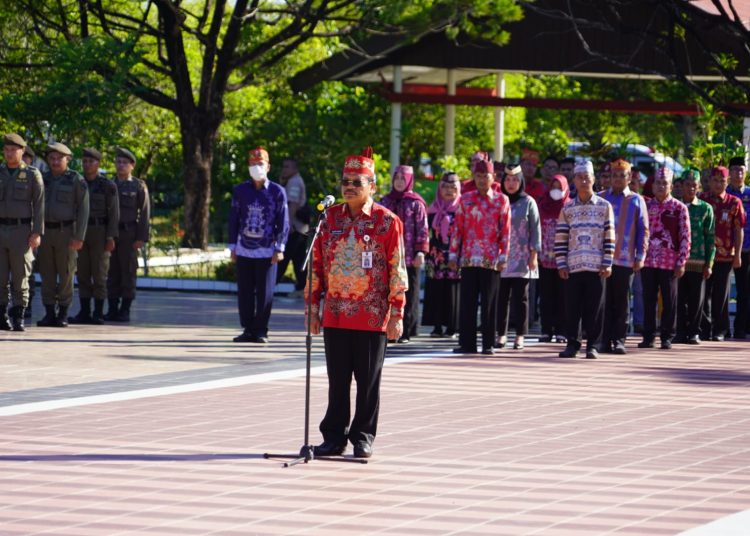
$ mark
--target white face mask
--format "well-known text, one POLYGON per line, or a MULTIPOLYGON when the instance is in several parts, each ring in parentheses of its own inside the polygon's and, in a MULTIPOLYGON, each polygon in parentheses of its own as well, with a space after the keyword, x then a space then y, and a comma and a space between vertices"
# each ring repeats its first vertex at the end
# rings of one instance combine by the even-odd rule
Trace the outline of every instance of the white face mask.
POLYGON ((558 201, 562 199, 563 197, 563 191, 558 189, 551 189, 549 193, 550 196, 553 200, 558 201))
POLYGON ((252 179, 256 181, 263 181, 266 177, 266 171, 265 166, 256 164, 248 166, 249 173, 252 179))

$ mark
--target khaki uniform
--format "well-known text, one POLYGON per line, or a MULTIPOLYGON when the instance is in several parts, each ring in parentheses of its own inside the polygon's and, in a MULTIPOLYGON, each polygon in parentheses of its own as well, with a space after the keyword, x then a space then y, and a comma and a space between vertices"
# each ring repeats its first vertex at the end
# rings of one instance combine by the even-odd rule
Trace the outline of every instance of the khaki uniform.
POLYGON ((67 170, 61 176, 53 177, 51 171, 43 174, 45 190, 45 235, 38 250, 39 269, 41 276, 41 285, 42 303, 46 306, 58 305, 66 309, 71 304, 73 295, 73 278, 76 266, 76 252, 70 248, 70 240, 84 240, 88 223, 89 211, 89 194, 86 182, 80 174, 72 170, 67 170))
POLYGON ((28 244, 29 236, 35 233, 40 235, 44 234, 44 213, 45 191, 41 173, 35 168, 21 163, 18 168, 11 170, 5 165, 0 165, 0 288, 3 289, 0 295, 0 306, 3 314, 8 303, 1 299, 7 297, 5 290, 11 278, 11 295, 14 306, 27 308, 29 296, 29 279, 34 254, 28 244))
POLYGON ((107 287, 108 299, 113 300, 121 299, 131 301, 135 298, 138 251, 133 248, 134 242, 139 241, 148 242, 149 236, 150 204, 147 186, 144 181, 136 178, 125 180, 115 179, 119 200, 120 217, 118 226, 119 230, 115 249, 111 257, 107 287))
POLYGON ((114 182, 101 175, 97 175, 93 180, 87 181, 89 193, 89 210, 88 225, 83 246, 78 253, 77 270, 77 276, 80 299, 87 299, 94 298, 98 300, 105 300, 107 293, 107 279, 110 262, 110 252, 105 250, 106 240, 118 238, 119 212, 119 202, 117 190, 114 182))

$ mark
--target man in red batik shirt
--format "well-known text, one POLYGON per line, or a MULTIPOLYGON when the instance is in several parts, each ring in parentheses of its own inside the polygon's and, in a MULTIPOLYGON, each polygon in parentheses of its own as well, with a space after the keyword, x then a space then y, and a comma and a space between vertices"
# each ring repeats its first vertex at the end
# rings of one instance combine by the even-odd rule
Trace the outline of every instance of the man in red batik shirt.
POLYGON ((402 335, 407 273, 404 259, 403 226, 398 217, 384 206, 374 203, 373 196, 376 189, 372 151, 369 147, 362 156, 349 156, 345 162, 341 187, 344 202, 328 209, 313 248, 312 287, 306 295, 312 302, 312 315, 309 320, 312 334, 319 334, 321 326, 321 299, 324 300, 322 319, 329 386, 327 411, 319 427, 325 441, 313 449, 316 456, 333 456, 343 454, 348 441, 352 443, 355 457, 369 458, 372 454, 372 446, 377 430, 381 373, 388 339, 397 339, 402 335), (352 374, 356 380, 357 390, 355 415, 350 424, 350 387, 352 374))

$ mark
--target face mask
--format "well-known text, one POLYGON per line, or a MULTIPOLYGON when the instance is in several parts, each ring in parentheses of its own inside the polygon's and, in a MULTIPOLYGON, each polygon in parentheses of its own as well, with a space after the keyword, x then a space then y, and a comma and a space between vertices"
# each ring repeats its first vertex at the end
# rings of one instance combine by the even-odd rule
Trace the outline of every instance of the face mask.
POLYGON ((563 198, 563 194, 562 190, 556 189, 551 189, 549 193, 550 196, 553 200, 558 201, 562 199, 563 198))
POLYGON ((248 167, 249 173, 252 179, 258 181, 264 180, 266 177, 266 171, 264 166, 255 164, 257 165, 251 165, 248 167))

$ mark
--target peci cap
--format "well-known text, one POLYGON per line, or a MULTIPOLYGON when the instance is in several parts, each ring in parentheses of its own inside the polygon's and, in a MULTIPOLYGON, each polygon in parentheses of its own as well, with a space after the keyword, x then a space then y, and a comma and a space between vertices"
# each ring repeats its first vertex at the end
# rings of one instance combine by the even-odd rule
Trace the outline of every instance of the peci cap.
POLYGON ((26 148, 27 146, 26 141, 19 135, 15 133, 4 134, 4 145, 15 145, 22 148, 26 148))
POLYGON ((375 178, 375 164, 372 158, 373 151, 371 147, 367 146, 363 151, 361 155, 350 156, 346 157, 343 172, 343 174, 352 173, 364 175, 375 178))
POLYGON ((492 161, 486 160, 480 160, 475 163, 473 169, 473 173, 485 173, 494 174, 494 166, 492 161))
POLYGON ((59 142, 49 143, 45 152, 47 155, 53 152, 57 152, 65 156, 72 156, 72 151, 64 144, 59 142))
POLYGON ((98 161, 102 161, 102 155, 98 150, 94 148, 88 147, 89 148, 84 148, 82 154, 83 157, 89 157, 94 159, 98 161))
POLYGON ((248 164, 255 164, 270 163, 269 155, 266 149, 262 147, 259 147, 249 150, 248 155, 248 164))
POLYGON ((724 166, 720 165, 716 166, 711 169, 711 175, 712 177, 718 175, 722 176, 724 178, 728 178, 729 174, 728 168, 724 166))
POLYGON ((739 157, 734 157, 729 160, 729 167, 734 166, 745 166, 746 164, 745 157, 743 156, 737 156, 739 157))
POLYGON ((622 158, 619 158, 610 163, 610 167, 611 171, 619 171, 630 172, 632 167, 631 163, 622 158))
POLYGON ((134 164, 136 163, 136 158, 134 154, 130 151, 127 149, 122 147, 118 147, 116 150, 115 155, 117 157, 121 157, 125 158, 129 160, 134 164))

